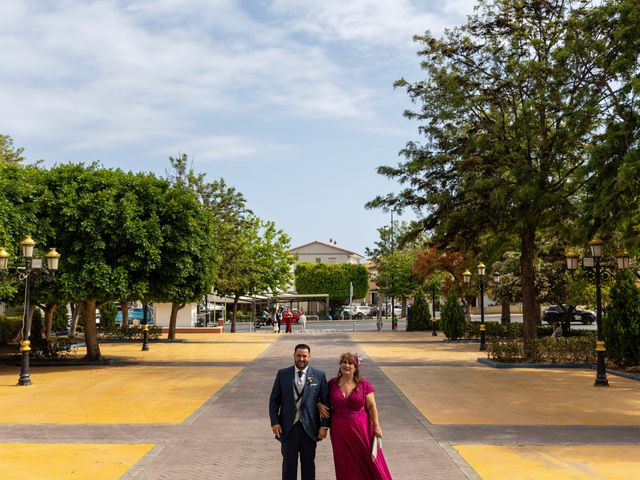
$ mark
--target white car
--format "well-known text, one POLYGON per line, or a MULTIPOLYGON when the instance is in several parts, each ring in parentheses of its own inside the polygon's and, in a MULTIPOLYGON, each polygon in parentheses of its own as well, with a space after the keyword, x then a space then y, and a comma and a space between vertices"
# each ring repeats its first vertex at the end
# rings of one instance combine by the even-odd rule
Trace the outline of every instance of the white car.
POLYGON ((346 305, 341 308, 341 317, 346 318, 348 317, 361 319, 364 318, 369 318, 371 315, 371 308, 367 305, 346 305))

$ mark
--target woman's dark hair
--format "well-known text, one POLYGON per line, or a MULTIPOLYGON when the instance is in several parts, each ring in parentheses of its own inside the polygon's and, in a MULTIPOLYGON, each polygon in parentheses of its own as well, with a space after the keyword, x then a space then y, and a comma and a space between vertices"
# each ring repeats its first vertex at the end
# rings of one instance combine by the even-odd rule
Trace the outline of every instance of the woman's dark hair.
MULTIPOLYGON (((359 370, 359 361, 356 355, 352 353, 346 352, 341 355, 339 363, 342 364, 344 361, 355 366, 354 377, 354 381, 357 388, 361 378, 359 370)), ((341 367, 339 369, 336 379, 337 377, 338 382, 342 375, 341 367)))

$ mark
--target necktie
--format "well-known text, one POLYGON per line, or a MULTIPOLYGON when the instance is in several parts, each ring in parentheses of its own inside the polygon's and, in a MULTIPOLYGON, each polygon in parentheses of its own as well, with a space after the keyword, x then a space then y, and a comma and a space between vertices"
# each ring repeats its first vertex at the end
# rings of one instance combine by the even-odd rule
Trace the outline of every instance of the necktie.
POLYGON ((296 409, 294 421, 294 424, 300 420, 300 409, 301 405, 302 393, 304 387, 303 380, 302 375, 303 377, 303 371, 297 371, 298 375, 296 379, 296 388, 297 394, 295 403, 296 409))

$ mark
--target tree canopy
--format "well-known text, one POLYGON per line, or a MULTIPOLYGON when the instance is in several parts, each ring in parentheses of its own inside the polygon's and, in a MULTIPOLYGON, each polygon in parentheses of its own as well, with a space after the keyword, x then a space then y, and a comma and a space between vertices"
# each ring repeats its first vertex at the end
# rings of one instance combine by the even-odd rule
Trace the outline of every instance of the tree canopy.
POLYGON ((409 142, 402 151, 405 161, 394 167, 380 166, 378 172, 407 186, 400 193, 377 197, 367 206, 415 210, 439 247, 467 250, 472 246, 482 246, 485 235, 500 235, 518 240, 520 254, 520 275, 526 338, 536 336, 537 312, 534 263, 539 250, 537 234, 543 231, 574 242, 579 234, 588 235, 595 229, 592 212, 581 209, 588 185, 595 182, 591 160, 603 128, 617 115, 616 103, 620 96, 616 85, 624 75, 601 64, 610 50, 593 48, 604 43, 611 30, 597 28, 593 7, 586 1, 497 0, 480 2, 478 8, 465 24, 448 30, 441 39, 428 33, 414 38, 423 46, 419 52, 426 79, 413 82, 399 80, 396 85, 405 89, 418 108, 404 114, 417 122, 425 143, 409 142), (566 220, 582 215, 575 223, 566 220))

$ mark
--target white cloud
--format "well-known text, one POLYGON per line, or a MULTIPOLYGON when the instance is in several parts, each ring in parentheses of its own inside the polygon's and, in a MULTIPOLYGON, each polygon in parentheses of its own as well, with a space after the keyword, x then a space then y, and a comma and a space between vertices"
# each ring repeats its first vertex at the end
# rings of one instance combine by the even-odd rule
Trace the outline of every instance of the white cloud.
POLYGON ((425 8, 425 3, 408 0, 321 0, 274 0, 272 9, 279 15, 289 18, 289 27, 321 39, 326 42, 337 41, 359 41, 365 47, 375 47, 386 46, 394 49, 405 48, 411 44, 413 35, 423 33, 427 30, 439 35, 445 27, 470 12, 475 1, 469 0, 456 0, 440 5, 436 3, 429 5, 429 12, 425 8))
MULTIPOLYGON (((223 119, 229 115, 292 117, 352 121, 361 128, 384 129, 380 120, 378 94, 369 77, 382 63, 397 53, 396 47, 439 20, 435 15, 418 9, 410 0, 388 2, 324 0, 320 1, 276 0, 267 12, 278 17, 265 19, 232 0, 114 0, 108 1, 60 0, 52 3, 39 0, 1 0, 0 5, 0 53, 4 62, 0 77, 0 132, 58 142, 75 152, 151 144, 167 150, 182 141, 214 147, 204 150, 225 152, 218 157, 210 153, 208 159, 251 156, 243 131, 233 135, 210 135, 208 129, 201 141, 197 140, 203 118, 223 119), (356 52, 363 44, 374 53, 337 53, 329 43, 315 43, 300 37, 300 33, 348 43, 356 52)), ((466 0, 457 0, 454 5, 466 5, 466 0)), ((413 56, 415 48, 405 49, 413 56)))
POLYGON ((233 135, 232 136, 201 135, 197 136, 181 138, 173 144, 157 150, 156 153, 159 158, 166 158, 182 153, 187 154, 194 163, 203 166, 221 160, 250 158, 255 159, 262 155, 276 153, 280 155, 289 155, 293 152, 290 146, 262 142, 256 139, 233 135))

